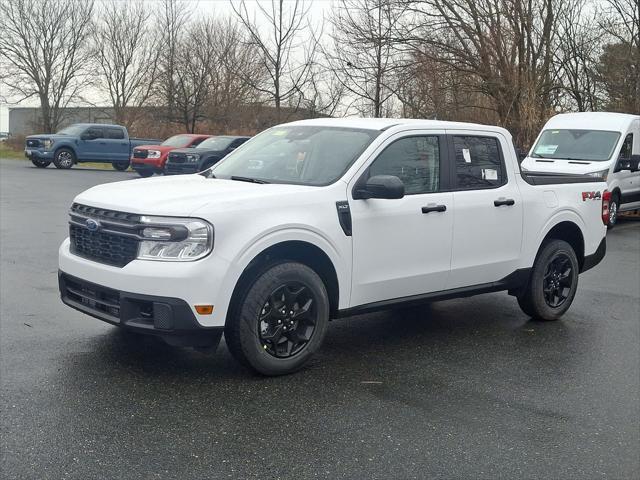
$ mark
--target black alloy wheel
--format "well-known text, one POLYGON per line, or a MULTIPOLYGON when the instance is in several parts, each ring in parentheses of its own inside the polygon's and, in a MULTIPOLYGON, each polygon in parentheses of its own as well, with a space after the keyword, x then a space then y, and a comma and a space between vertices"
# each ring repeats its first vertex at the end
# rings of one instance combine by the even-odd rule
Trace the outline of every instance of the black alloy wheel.
POLYGON ((571 291, 573 280, 572 271, 573 267, 570 259, 568 255, 562 252, 558 252, 548 263, 543 279, 543 292, 545 301, 548 306, 552 308, 558 308, 568 299, 571 291))
POLYGON ((288 282, 273 290, 258 316, 258 334, 265 351, 276 358, 289 358, 297 354, 304 349, 310 340, 315 330, 317 313, 315 307, 315 300, 309 288, 297 282, 288 282))

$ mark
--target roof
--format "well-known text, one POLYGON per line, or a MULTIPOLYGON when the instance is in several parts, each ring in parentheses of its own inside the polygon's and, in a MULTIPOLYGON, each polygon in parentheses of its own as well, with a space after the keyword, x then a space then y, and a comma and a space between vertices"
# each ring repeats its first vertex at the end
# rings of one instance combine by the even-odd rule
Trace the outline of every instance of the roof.
POLYGON ((634 120, 636 121, 640 120, 640 115, 608 112, 578 112, 574 113, 558 114, 550 119, 545 126, 545 129, 551 128, 566 129, 581 129, 617 131, 626 131, 634 120))
POLYGON ((454 122, 438 120, 414 119, 386 118, 360 118, 350 117, 348 118, 320 118, 305 120, 301 120, 288 123, 285 125, 301 125, 367 129, 374 130, 386 130, 393 127, 409 127, 431 129, 471 129, 509 133, 503 128, 496 126, 459 122, 454 122))

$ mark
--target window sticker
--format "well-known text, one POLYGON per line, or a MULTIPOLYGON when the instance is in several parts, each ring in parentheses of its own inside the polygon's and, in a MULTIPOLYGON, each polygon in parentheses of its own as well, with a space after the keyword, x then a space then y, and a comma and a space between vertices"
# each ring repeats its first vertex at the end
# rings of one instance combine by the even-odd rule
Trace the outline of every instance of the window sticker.
POLYGON ((558 147, 558 145, 539 145, 536 149, 534 153, 542 155, 549 154, 554 154, 558 147))
POLYGON ((497 170, 493 169, 482 169, 482 178, 486 180, 498 180, 498 175, 497 170))
POLYGON ((462 149, 462 154, 464 159, 466 163, 471 163, 471 159, 470 150, 465 148, 466 149, 462 149))

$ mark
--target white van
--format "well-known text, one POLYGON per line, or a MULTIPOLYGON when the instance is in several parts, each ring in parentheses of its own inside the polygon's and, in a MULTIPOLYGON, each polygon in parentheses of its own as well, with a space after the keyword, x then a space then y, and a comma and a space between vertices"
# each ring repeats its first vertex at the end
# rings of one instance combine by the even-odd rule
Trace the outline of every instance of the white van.
POLYGON ((543 128, 530 152, 521 165, 522 171, 573 174, 587 174, 604 178, 612 195, 610 207, 609 229, 616 224, 618 212, 640 209, 640 115, 600 112, 581 112, 556 115, 549 120, 543 128))

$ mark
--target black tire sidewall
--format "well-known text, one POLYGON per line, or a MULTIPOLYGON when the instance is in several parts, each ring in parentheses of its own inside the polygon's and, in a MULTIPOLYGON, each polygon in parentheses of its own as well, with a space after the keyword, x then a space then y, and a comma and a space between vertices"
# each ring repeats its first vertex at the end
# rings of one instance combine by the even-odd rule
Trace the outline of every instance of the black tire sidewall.
POLYGON ((305 265, 295 262, 281 262, 267 268, 248 289, 237 310, 237 316, 230 321, 239 322, 236 326, 243 360, 259 373, 266 375, 280 375, 292 373, 304 366, 317 351, 320 347, 324 339, 328 324, 330 309, 328 297, 324 284, 315 271, 305 265), (289 281, 298 282, 303 284, 310 289, 316 303, 317 318, 314 332, 309 342, 302 351, 289 358, 277 358, 265 351, 259 339, 258 330, 258 315, 269 295, 279 286, 289 281))
POLYGON ((579 272, 579 266, 577 258, 573 249, 567 242, 560 240, 552 240, 544 246, 536 259, 528 288, 529 299, 527 299, 526 306, 531 308, 532 317, 542 320, 556 320, 562 316, 570 307, 577 291, 579 272), (543 278, 549 261, 558 253, 563 253, 567 255, 571 262, 572 266, 572 279, 571 290, 568 297, 563 304, 556 308, 551 307, 545 302, 543 291, 543 278))
POLYGON ((112 162, 112 166, 115 170, 120 171, 126 171, 129 167, 129 162, 112 162))
POLYGON ((54 160, 53 162, 56 168, 63 169, 71 169, 76 160, 75 155, 73 151, 67 148, 60 148, 60 149, 56 151, 54 156, 54 160), (68 152, 71 156, 71 160, 72 158, 71 164, 67 166, 62 165, 59 161, 59 157, 62 152, 68 152))
POLYGON ((610 216, 607 222, 607 228, 610 229, 614 228, 617 225, 618 221, 619 212, 620 204, 620 197, 618 193, 615 193, 612 197, 610 202, 610 206, 614 204, 615 204, 616 208, 615 209, 616 215, 613 223, 610 222, 610 216))
POLYGON ((149 170, 138 170, 138 173, 140 177, 144 178, 148 178, 152 176, 153 176, 153 171, 149 170))
POLYGON ((45 168, 49 166, 52 162, 50 161, 38 159, 31 159, 32 164, 38 168, 45 168))

